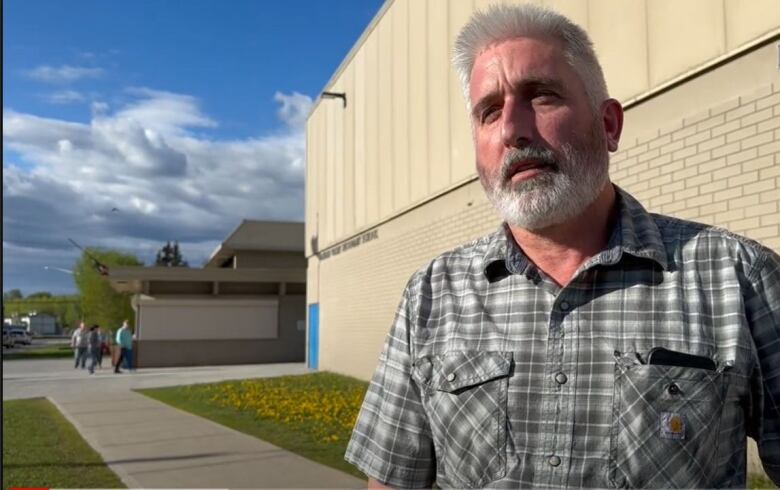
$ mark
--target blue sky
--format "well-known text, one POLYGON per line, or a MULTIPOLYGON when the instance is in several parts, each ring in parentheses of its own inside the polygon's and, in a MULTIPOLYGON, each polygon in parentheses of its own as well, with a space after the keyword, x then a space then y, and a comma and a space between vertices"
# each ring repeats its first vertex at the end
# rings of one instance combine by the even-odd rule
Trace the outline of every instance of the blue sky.
POLYGON ((43 267, 71 268, 79 253, 66 241, 69 236, 84 245, 124 250, 149 263, 166 240, 177 240, 191 265, 200 266, 219 242, 244 218, 296 220, 303 219, 304 121, 311 104, 381 6, 382 0, 288 0, 281 2, 254 0, 135 0, 128 2, 98 0, 6 0, 3 4, 3 290, 73 292, 72 277, 43 267))

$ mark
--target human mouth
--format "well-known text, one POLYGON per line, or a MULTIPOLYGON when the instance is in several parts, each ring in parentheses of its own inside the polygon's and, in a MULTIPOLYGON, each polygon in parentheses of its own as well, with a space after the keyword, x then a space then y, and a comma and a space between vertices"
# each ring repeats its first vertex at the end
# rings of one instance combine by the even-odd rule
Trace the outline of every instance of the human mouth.
POLYGON ((545 172, 551 172, 555 170, 554 165, 548 162, 535 159, 522 159, 510 165, 505 173, 505 180, 515 183, 531 179, 545 172))

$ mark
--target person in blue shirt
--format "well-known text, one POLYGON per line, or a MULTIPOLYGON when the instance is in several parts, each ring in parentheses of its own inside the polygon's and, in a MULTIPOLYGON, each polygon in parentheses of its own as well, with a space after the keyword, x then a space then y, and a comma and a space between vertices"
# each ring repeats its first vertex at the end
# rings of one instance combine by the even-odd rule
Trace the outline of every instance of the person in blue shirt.
POLYGON ((126 319, 117 331, 115 341, 120 350, 120 355, 116 362, 114 372, 117 373, 123 372, 119 369, 122 364, 123 360, 125 360, 125 365, 128 370, 132 364, 131 365, 132 345, 132 332, 126 319))

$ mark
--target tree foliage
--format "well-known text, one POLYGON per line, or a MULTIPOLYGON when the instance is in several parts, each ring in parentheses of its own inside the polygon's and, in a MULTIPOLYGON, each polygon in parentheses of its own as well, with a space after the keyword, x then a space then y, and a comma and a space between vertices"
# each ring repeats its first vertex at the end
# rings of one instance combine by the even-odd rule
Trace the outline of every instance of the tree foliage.
POLYGON ((180 251, 178 242, 173 242, 173 246, 169 240, 157 253, 155 261, 155 266, 170 267, 188 267, 188 263, 184 259, 180 251))
POLYGON ((71 328, 79 323, 81 317, 80 298, 76 295, 51 295, 48 297, 30 298, 32 297, 9 299, 4 293, 4 301, 3 306, 5 317, 24 316, 34 313, 47 314, 56 317, 58 324, 64 328, 71 328))
POLYGON ((15 300, 19 300, 23 298, 23 295, 19 289, 12 289, 8 291, 3 293, 3 299, 4 301, 15 300))
POLYGON ((135 256, 111 250, 88 249, 81 256, 74 268, 74 279, 80 294, 81 302, 80 307, 84 320, 88 325, 97 324, 114 330, 125 319, 129 320, 130 324, 134 324, 134 314, 130 301, 131 295, 126 293, 119 293, 112 288, 108 281, 95 266, 95 259, 110 269, 113 266, 137 266, 144 265, 135 256))

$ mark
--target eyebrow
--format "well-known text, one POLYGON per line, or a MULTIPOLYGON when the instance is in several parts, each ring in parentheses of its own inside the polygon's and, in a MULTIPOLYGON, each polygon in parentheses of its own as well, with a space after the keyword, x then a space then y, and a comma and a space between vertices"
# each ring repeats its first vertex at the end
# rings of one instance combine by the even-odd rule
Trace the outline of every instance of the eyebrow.
MULTIPOLYGON (((546 77, 528 77, 513 86, 514 90, 527 91, 542 88, 554 89, 559 92, 564 92, 566 87, 557 79, 546 77)), ((474 119, 488 106, 494 102, 502 94, 497 90, 492 90, 483 96, 473 107, 471 115, 474 119)))

